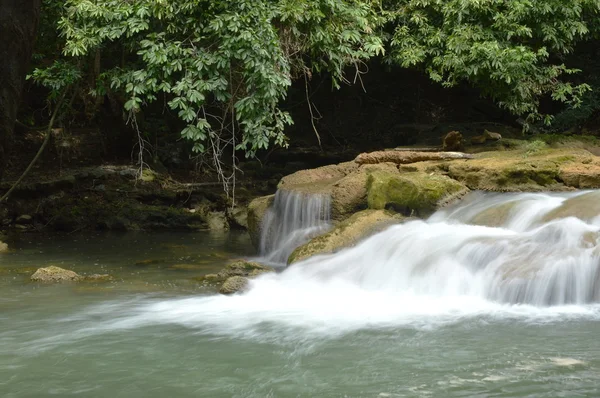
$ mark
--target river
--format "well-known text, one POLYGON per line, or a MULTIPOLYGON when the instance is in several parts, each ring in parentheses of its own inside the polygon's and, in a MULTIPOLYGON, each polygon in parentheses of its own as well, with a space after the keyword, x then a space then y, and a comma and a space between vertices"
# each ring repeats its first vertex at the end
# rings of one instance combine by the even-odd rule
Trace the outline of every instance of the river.
POLYGON ((569 194, 533 194, 473 195, 459 206, 435 213, 428 221, 413 221, 392 227, 349 250, 304 261, 280 273, 262 276, 252 282, 250 292, 231 296, 216 295, 214 288, 204 286, 194 278, 217 270, 230 258, 255 255, 246 234, 84 234, 44 237, 29 235, 17 242, 14 252, 0 258, 0 395, 10 397, 80 396, 91 397, 600 397, 600 307, 597 303, 600 223, 592 209, 597 195, 569 194), (82 273, 110 273, 116 280, 105 284, 40 285, 27 281, 35 268, 55 264, 82 273))

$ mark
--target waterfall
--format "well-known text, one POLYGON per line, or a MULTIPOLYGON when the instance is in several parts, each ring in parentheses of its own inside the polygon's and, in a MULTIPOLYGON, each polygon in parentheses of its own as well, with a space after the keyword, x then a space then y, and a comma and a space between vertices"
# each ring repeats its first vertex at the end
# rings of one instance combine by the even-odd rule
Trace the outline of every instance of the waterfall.
POLYGON ((330 199, 328 195, 322 194, 310 194, 280 190, 275 195, 273 204, 266 213, 261 223, 260 254, 267 263, 285 264, 289 256, 295 248, 307 242, 310 238, 323 232, 330 227, 330 199))

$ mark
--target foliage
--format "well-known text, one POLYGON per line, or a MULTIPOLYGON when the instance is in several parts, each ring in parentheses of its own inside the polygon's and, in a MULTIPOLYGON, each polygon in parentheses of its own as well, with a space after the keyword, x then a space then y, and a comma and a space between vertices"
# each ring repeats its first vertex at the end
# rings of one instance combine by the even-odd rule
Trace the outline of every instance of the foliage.
POLYGON ((553 99, 575 107, 580 105, 584 94, 591 89, 588 84, 573 84, 565 77, 579 71, 566 65, 563 58, 573 51, 575 45, 590 36, 590 29, 597 29, 600 7, 598 0, 389 0, 384 2, 387 25, 393 28, 389 61, 398 63, 405 67, 415 66, 425 69, 433 80, 449 87, 465 81, 473 84, 514 114, 540 117, 539 110, 540 99, 547 95, 553 99))
MULTIPOLYGON (((65 42, 64 55, 84 59, 91 54, 105 54, 93 91, 94 95, 103 95, 113 91, 122 92, 126 97, 124 108, 134 116, 144 105, 158 100, 165 101, 185 124, 181 134, 195 143, 194 149, 200 153, 208 149, 218 157, 224 144, 233 144, 251 156, 272 144, 285 145, 284 127, 292 122, 290 116, 279 108, 294 77, 314 71, 326 71, 332 74, 336 85, 342 80, 344 67, 382 52, 383 48, 380 38, 371 35, 373 18, 371 8, 366 3, 353 0, 278 0, 220 0, 139 0, 134 2, 118 0, 66 0, 58 27, 65 42), (238 128, 241 132, 241 141, 235 141, 238 128)), ((53 87, 62 76, 48 77, 63 64, 32 74, 38 81, 53 87)))

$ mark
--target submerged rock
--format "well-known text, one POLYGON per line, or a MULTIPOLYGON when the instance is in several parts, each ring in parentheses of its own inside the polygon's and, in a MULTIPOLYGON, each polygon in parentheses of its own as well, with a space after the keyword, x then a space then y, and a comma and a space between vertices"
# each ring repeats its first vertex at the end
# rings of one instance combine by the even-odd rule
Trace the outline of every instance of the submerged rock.
POLYGON ((340 223, 332 230, 324 234, 314 238, 304 245, 300 246, 292 253, 288 259, 288 265, 319 254, 327 254, 336 252, 342 249, 354 246, 367 237, 382 230, 388 226, 400 222, 404 217, 384 210, 364 210, 355 214, 340 223))
POLYGON ((64 269, 56 266, 50 266, 45 268, 40 268, 31 276, 31 280, 41 282, 58 282, 75 281, 79 281, 83 280, 83 277, 73 271, 64 269))
POLYGON ((244 291, 248 287, 249 281, 248 277, 238 276, 234 276, 227 279, 223 284, 219 290, 219 293, 224 294, 232 294, 244 291))
POLYGON ((443 175, 429 174, 416 172, 402 173, 392 173, 377 171, 370 174, 367 187, 368 191, 368 208, 373 209, 391 209, 405 215, 425 217, 431 214, 440 207, 461 196, 468 192, 468 188, 459 182, 443 175))
POLYGON ((248 206, 247 213, 247 220, 248 230, 252 242, 255 247, 259 247, 259 244, 261 232, 261 223, 264 216, 268 209, 273 203, 275 195, 270 195, 268 196, 260 197, 252 200, 248 206))
POLYGON ((266 273, 274 272, 274 269, 259 263, 245 260, 237 260, 227 264, 218 274, 208 274, 201 278, 202 281, 213 283, 221 283, 234 276, 253 277, 266 273))
POLYGON ((108 282, 114 280, 114 279, 111 275, 107 274, 92 274, 83 277, 85 281, 94 282, 108 282))

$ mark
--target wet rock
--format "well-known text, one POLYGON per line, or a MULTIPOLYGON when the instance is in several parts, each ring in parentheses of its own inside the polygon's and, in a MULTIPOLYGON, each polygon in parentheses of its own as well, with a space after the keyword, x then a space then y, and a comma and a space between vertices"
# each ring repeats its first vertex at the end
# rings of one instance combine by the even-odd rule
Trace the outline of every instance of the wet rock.
POLYGON ((356 162, 345 162, 335 165, 329 165, 307 170, 302 170, 282 178, 278 185, 278 189, 293 190, 300 190, 306 193, 320 193, 329 192, 331 185, 347 175, 357 170, 359 166, 356 162))
POLYGON ((39 268, 31 277, 31 281, 46 282, 73 282, 80 281, 84 278, 73 271, 64 269, 56 266, 50 266, 45 268, 39 268))
POLYGON ((229 295, 227 294, 232 294, 242 292, 247 289, 250 280, 246 277, 238 276, 234 276, 227 279, 223 284, 219 290, 219 293, 229 295))
POLYGON ((261 223, 264 216, 268 209, 273 204, 274 196, 273 194, 268 196, 260 197, 252 200, 248 206, 247 213, 247 218, 248 230, 252 242, 255 247, 258 247, 260 242, 261 228, 261 223))
POLYGON ((595 191, 573 197, 566 200, 558 207, 545 215, 542 220, 544 222, 548 222, 557 219, 569 217, 576 217, 585 221, 590 221, 595 218, 600 216, 600 191, 595 191))
POLYGON ((265 273, 274 272, 273 268, 255 262, 243 260, 237 260, 227 264, 218 274, 207 274, 202 279, 203 281, 211 283, 221 283, 234 276, 249 277, 254 277, 265 273))
POLYGON ((451 131, 444 136, 442 146, 444 151, 463 151, 464 147, 463 137, 461 133, 457 131, 451 131))
POLYGON ((0 241, 0 253, 5 253, 9 251, 9 247, 8 244, 4 243, 5 242, 0 241))
POLYGON ((364 210, 356 213, 347 219, 338 224, 330 231, 312 239, 307 243, 295 249, 288 259, 288 265, 316 255, 334 253, 342 249, 354 246, 367 237, 403 220, 402 216, 383 210, 364 210))
POLYGON ((373 209, 390 209, 405 215, 424 217, 431 214, 441 207, 460 197, 470 191, 463 184, 444 175, 429 174, 417 172, 396 174, 387 172, 377 171, 370 174, 368 182, 368 208, 373 209))

